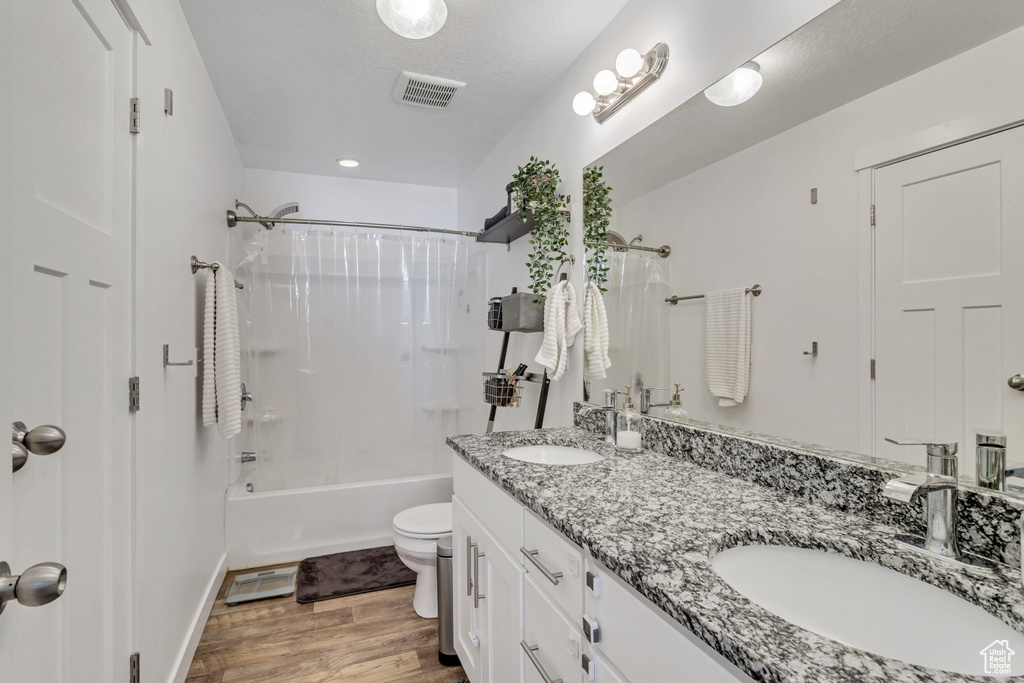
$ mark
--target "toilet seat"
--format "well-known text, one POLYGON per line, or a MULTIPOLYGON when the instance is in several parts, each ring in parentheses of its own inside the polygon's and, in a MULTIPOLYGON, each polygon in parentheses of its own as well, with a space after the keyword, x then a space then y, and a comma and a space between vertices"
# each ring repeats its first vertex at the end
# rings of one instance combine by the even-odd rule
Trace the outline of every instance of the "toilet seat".
POLYGON ((393 517, 393 529, 399 534, 408 538, 423 539, 434 539, 452 533, 452 503, 443 503, 423 505, 404 510, 393 517))

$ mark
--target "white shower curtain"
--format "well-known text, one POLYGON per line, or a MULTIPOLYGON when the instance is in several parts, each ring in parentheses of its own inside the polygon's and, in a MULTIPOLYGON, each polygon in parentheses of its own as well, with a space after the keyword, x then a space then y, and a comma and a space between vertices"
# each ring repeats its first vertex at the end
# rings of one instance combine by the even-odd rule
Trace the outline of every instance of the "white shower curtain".
POLYGON ((434 234, 303 229, 257 233, 246 251, 251 266, 248 326, 248 369, 255 402, 246 413, 251 423, 251 442, 258 452, 259 490, 277 490, 437 474, 451 469, 444 437, 457 431, 455 358, 466 314, 455 309, 464 284, 468 246, 467 239, 434 234))
MULTIPOLYGON (((600 404, 604 402, 603 389, 625 390, 626 386, 630 386, 635 404, 639 407, 639 386, 670 388, 671 382, 669 306, 664 303, 664 298, 670 295, 667 264, 659 256, 635 252, 611 252, 609 254, 609 270, 604 297, 609 329, 609 355, 613 365, 608 369, 606 379, 592 382, 590 386, 590 400, 600 404)), ((657 395, 653 398, 657 403, 667 402, 667 396, 657 395)))

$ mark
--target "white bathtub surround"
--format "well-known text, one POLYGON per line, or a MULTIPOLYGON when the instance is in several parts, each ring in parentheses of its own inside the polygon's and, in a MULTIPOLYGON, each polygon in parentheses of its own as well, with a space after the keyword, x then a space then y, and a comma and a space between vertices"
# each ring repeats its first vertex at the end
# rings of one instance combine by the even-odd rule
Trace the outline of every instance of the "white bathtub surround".
POLYGON ((203 426, 216 426, 222 438, 229 438, 241 432, 241 390, 240 347, 237 304, 233 274, 220 263, 214 262, 211 266, 206 286, 204 324, 203 379, 203 426))
POLYGON ((550 289, 545 300, 544 329, 541 347, 534 360, 546 368, 551 372, 551 381, 558 381, 565 372, 568 359, 568 350, 573 344, 582 327, 575 290, 568 280, 556 282, 550 289))
POLYGON ((708 386, 712 395, 718 397, 720 406, 727 407, 742 403, 749 390, 751 339, 751 296, 744 287, 706 293, 706 349, 708 386))
POLYGON ((589 380, 604 379, 606 375, 606 370, 612 365, 608 354, 609 344, 609 335, 607 315, 601 291, 594 282, 590 281, 585 286, 583 313, 584 319, 584 377, 589 380))
POLYGON ((246 492, 246 484, 256 483, 255 471, 246 473, 227 490, 225 505, 225 534, 229 570, 235 570, 301 560, 308 557, 393 544, 392 521, 395 515, 411 506, 450 502, 452 493, 452 479, 450 473, 289 490, 279 490, 246 492))

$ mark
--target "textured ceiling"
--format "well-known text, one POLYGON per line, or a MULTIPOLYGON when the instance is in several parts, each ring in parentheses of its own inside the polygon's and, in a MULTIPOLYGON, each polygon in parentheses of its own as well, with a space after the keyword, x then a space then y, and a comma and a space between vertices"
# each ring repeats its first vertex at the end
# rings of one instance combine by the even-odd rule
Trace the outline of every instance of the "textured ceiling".
POLYGON ((628 0, 447 0, 449 12, 446 25, 433 37, 410 41, 391 32, 378 18, 373 0, 180 0, 246 167, 455 187, 510 130, 540 96, 609 23, 628 0), (467 86, 450 110, 432 110, 394 102, 391 94, 402 70, 466 82, 467 86), (364 163, 356 171, 340 169, 334 161, 340 157, 355 157, 364 163))
POLYGON ((1024 3, 1020 0, 844 0, 757 57, 765 83, 760 92, 745 104, 725 109, 712 104, 700 93, 595 162, 605 166, 605 176, 620 206, 649 192, 831 110, 1024 25, 1024 3))

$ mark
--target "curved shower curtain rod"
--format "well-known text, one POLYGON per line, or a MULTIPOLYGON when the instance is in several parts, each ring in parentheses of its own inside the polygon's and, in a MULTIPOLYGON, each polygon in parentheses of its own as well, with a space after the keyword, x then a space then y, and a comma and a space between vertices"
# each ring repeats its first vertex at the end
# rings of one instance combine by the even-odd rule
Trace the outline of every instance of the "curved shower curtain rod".
POLYGON ((270 224, 282 223, 287 224, 310 225, 319 225, 331 227, 349 227, 377 229, 388 229, 446 234, 469 237, 476 237, 478 233, 408 225, 373 223, 297 218, 288 218, 282 217, 278 218, 254 216, 253 217, 239 216, 232 210, 226 212, 227 225, 230 229, 240 223, 259 223, 266 227, 270 224))

